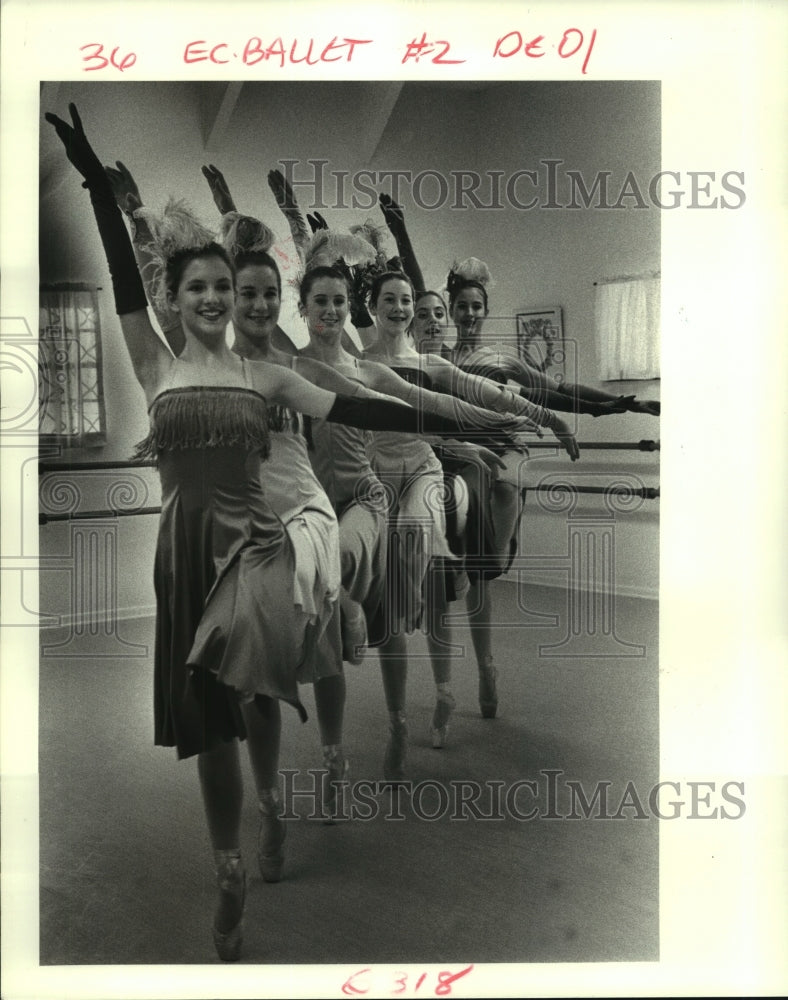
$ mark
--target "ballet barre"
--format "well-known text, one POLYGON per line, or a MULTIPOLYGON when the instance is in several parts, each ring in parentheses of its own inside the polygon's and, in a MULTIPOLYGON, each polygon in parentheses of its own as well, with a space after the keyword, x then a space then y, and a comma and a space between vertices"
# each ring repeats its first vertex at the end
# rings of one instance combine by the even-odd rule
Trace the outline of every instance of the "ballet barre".
POLYGON ((633 487, 615 483, 609 486, 575 485, 568 483, 544 484, 526 485, 525 489, 531 491, 552 493, 556 491, 583 494, 594 494, 608 496, 640 497, 644 499, 657 499, 660 495, 660 487, 633 487))
MULTIPOLYGON (((647 487, 633 488, 616 484, 609 486, 575 485, 567 483, 529 485, 524 488, 530 491, 554 493, 556 491, 581 494, 593 494, 609 496, 620 496, 639 497, 652 500, 660 498, 660 489, 656 487, 647 487)), ((39 525, 45 525, 52 522, 72 521, 157 514, 161 513, 161 506, 150 506, 134 509, 109 509, 86 511, 75 511, 49 514, 39 513, 38 518, 39 525)))
POLYGON ((155 468, 156 462, 152 460, 139 461, 131 460, 109 460, 105 461, 78 461, 67 464, 63 463, 39 462, 39 474, 58 472, 65 472, 93 470, 118 470, 148 468, 155 468))
MULTIPOLYGON (((638 442, 578 442, 578 447, 581 452, 585 450, 635 450, 645 452, 660 451, 660 442, 652 440, 642 440, 638 442)), ((532 442, 528 441, 527 449, 538 448, 552 448, 561 447, 554 441, 540 441, 532 442)))
POLYGON ((161 514, 161 506, 150 506, 134 509, 109 509, 86 511, 77 511, 48 514, 40 512, 38 516, 38 525, 45 525, 51 522, 64 521, 90 520, 153 514, 161 514))
MULTIPOLYGON (((39 462, 39 473, 43 474, 48 473, 93 470, 117 470, 147 468, 154 468, 157 464, 153 461, 116 460, 118 461, 77 461, 67 465, 63 463, 39 462)), ((660 451, 660 442, 652 440, 643 440, 636 442, 578 442, 579 450, 635 450, 645 452, 660 451)), ((528 449, 545 448, 555 448, 560 446, 555 442, 545 441, 528 442, 528 449)))

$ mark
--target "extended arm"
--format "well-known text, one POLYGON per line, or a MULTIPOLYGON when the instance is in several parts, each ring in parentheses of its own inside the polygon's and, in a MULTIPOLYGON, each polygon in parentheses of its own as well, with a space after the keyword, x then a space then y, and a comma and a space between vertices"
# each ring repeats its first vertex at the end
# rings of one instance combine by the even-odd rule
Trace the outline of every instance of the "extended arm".
POLYGON ((534 404, 503 386, 489 379, 469 374, 438 355, 422 355, 422 361, 432 378, 449 392, 496 412, 508 412, 527 418, 540 427, 546 427, 554 434, 574 462, 579 456, 579 450, 575 439, 568 426, 550 410, 534 404))
POLYGON ((538 427, 528 417, 517 417, 503 411, 497 412, 474 405, 454 396, 428 390, 407 381, 385 364, 367 359, 360 361, 361 369, 371 386, 380 392, 399 398, 424 412, 431 413, 457 421, 469 430, 491 433, 509 432, 539 431, 538 427))
MULTIPOLYGON (((660 416, 660 401, 649 400, 641 401, 634 396, 621 396, 578 383, 560 382, 529 364, 506 354, 500 353, 496 355, 485 350, 478 357, 480 367, 485 368, 485 362, 491 363, 500 370, 503 375, 520 386, 520 396, 555 410, 588 414, 595 417, 626 412, 638 412, 660 416)), ((474 356, 470 355, 469 364, 474 365, 474 356)))
POLYGON ((84 185, 88 190, 111 276, 116 309, 135 374, 149 398, 157 389, 164 374, 172 364, 172 355, 155 332, 148 316, 145 292, 135 259, 131 242, 110 182, 101 163, 87 140, 77 109, 73 103, 68 106, 72 120, 71 125, 50 112, 45 115, 46 120, 53 125, 66 150, 69 159, 84 179, 84 185))
MULTIPOLYGON (((402 379, 385 366, 374 363, 375 368, 383 369, 384 377, 377 380, 373 379, 370 372, 365 371, 371 382, 377 381, 377 388, 347 378, 335 369, 315 359, 300 354, 293 370, 315 385, 342 396, 364 399, 383 399, 403 405, 412 403, 418 408, 420 396, 430 400, 434 405, 424 407, 437 415, 451 420, 458 419, 463 425, 478 428, 479 424, 474 424, 470 421, 476 414, 476 408, 442 395, 421 390, 402 379), (458 412, 458 407, 465 407, 464 419, 458 412)), ((468 456, 471 451, 479 456, 491 467, 505 465, 493 453, 477 444, 460 440, 454 440, 446 444, 456 452, 468 456)), ((493 429, 503 445, 518 449, 519 443, 510 435, 511 421, 503 421, 501 417, 480 411, 483 416, 494 417, 497 422, 493 429)), ((422 434, 421 436, 435 443, 435 435, 422 434)), ((362 362, 362 370, 373 363, 362 362)))
POLYGON ((291 370, 282 366, 253 361, 249 363, 254 387, 270 402, 279 403, 306 415, 373 431, 392 431, 410 434, 431 434, 449 438, 462 438, 466 430, 456 421, 429 413, 423 413, 397 400, 382 398, 375 392, 357 393, 352 397, 331 392, 314 385, 291 370))

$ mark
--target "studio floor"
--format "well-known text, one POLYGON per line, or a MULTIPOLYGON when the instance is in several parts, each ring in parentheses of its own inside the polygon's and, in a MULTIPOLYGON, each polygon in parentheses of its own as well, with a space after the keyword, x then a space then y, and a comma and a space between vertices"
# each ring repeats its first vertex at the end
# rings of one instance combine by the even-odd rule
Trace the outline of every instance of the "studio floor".
MULTIPOLYGON (((242 846, 250 875, 243 962, 253 964, 494 963, 655 961, 658 957, 658 820, 648 814, 648 792, 658 779, 658 619, 656 602, 630 598, 615 600, 615 643, 591 630, 561 647, 569 622, 566 591, 503 581, 493 583, 497 621, 494 645, 501 705, 494 721, 480 718, 475 663, 463 617, 457 620, 453 688, 457 703, 446 749, 433 750, 428 729, 435 695, 423 635, 414 635, 408 685, 411 795, 364 786, 352 819, 330 827, 312 818, 309 795, 293 799, 284 874, 278 885, 262 882, 255 865, 256 807, 248 758, 242 753, 246 786, 242 846), (466 804, 470 789, 478 789, 475 810, 466 804)), ((172 750, 152 746, 152 619, 120 622, 118 655, 91 656, 98 644, 89 635, 70 642, 67 631, 43 631, 40 667, 40 964, 63 965, 218 963, 210 933, 214 893, 212 862, 193 759, 178 762, 172 750)), ((360 666, 347 666, 346 749, 351 763, 350 782, 380 782, 388 727, 377 656, 370 653, 360 666)), ((281 762, 292 788, 308 791, 322 761, 310 687, 303 689, 308 723, 285 706, 281 762)))

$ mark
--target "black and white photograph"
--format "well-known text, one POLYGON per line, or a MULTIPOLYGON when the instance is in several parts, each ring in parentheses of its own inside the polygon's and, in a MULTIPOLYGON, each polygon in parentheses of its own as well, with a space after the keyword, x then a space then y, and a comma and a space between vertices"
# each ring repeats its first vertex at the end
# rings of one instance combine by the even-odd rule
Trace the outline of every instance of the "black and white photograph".
MULTIPOLYGON (((81 567, 96 592, 96 620, 41 634, 42 960, 55 963, 203 962, 211 957, 210 924, 227 934, 244 913, 244 946, 217 936, 217 956, 256 962, 653 961, 658 955, 659 212, 631 212, 600 123, 620 116, 617 154, 634 179, 659 172, 659 83, 97 83, 44 85, 40 245, 47 438, 56 456, 43 462, 41 554, 83 553, 81 567), (222 453, 240 431, 220 430, 257 378, 270 408, 253 500, 222 453), (517 313, 529 298, 562 300, 567 321, 555 364, 536 367, 516 346, 517 313), (189 314, 166 270, 176 255, 223 245, 236 269, 217 251, 224 287, 198 282, 189 314), (80 183, 80 155, 109 166, 96 177, 129 273, 106 278, 96 202, 80 183), (628 376, 627 339, 654 342, 635 378, 600 379, 594 335, 595 308, 621 341, 618 376, 628 376), (243 720, 210 720, 217 694, 197 671, 237 678, 243 720), (93 877, 75 879, 65 859, 89 843, 93 877), (535 217, 516 208, 528 198, 579 205, 535 217), (142 439, 162 481, 124 460, 142 439), (164 462, 164 445, 145 433, 161 406, 177 408, 155 431, 179 465, 164 462), (127 867, 123 842, 145 843, 144 864, 127 867), (102 496, 129 516, 112 521, 97 513, 102 496), (89 748, 72 724, 77 707, 93 737, 89 748), (119 283, 134 287, 131 331, 119 283), (268 378, 272 361, 300 378, 268 378), (579 198, 624 203, 606 213, 579 198), (496 123, 482 149, 467 140, 496 123)), ((65 617, 75 598, 61 572, 41 576, 41 611, 65 617)))
MULTIPOLYGON (((14 377, 3 437, 4 467, 4 661, 11 633, 33 659, 20 697, 16 795, 32 809, 26 835, 5 837, 3 927, 24 902, 18 930, 40 979, 28 994, 17 975, 7 996, 429 996, 647 995, 653 982, 665 995, 778 994, 785 975, 772 955, 783 908, 754 895, 784 873, 784 745, 775 732, 784 680, 760 703, 781 654, 772 619, 785 579, 772 548, 769 598, 759 603, 739 506, 733 450, 721 440, 726 420, 768 425, 780 456, 779 398, 763 392, 771 417, 744 416, 723 379, 740 371, 740 331, 704 352, 707 298, 723 288, 762 207, 750 168, 756 149, 731 142, 706 157, 676 153, 691 129, 656 58, 636 67, 610 10, 498 4, 489 24, 476 6, 415 16, 410 4, 386 4, 378 18, 358 5, 304 19, 276 4, 266 20, 244 3, 216 9, 136 4, 148 38, 117 15, 83 25, 18 10, 12 26, 62 27, 62 58, 25 68, 25 105, 3 119, 26 122, 24 169, 3 170, 3 205, 30 210, 12 287, 25 291, 2 305, 4 378, 14 377), (734 939, 741 947, 738 987, 709 956, 730 954, 734 939), (707 949, 699 915, 709 909, 724 926, 707 949), (687 265, 698 247, 707 254, 693 284, 687 265), (724 884, 744 895, 720 907, 724 884), (744 929, 737 908, 760 913, 744 929)), ((740 461, 758 484, 756 445, 740 461)))

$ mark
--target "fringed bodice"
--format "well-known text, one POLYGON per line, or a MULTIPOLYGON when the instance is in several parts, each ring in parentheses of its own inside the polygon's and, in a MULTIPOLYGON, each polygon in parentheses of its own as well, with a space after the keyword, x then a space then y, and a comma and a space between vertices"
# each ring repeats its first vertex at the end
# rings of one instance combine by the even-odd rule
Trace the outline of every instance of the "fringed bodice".
POLYGON ((163 453, 207 448, 242 447, 264 459, 268 457, 270 449, 269 428, 269 412, 264 398, 255 391, 241 387, 201 386, 167 389, 155 398, 149 409, 150 430, 146 438, 137 445, 134 457, 138 459, 157 459, 163 453))

